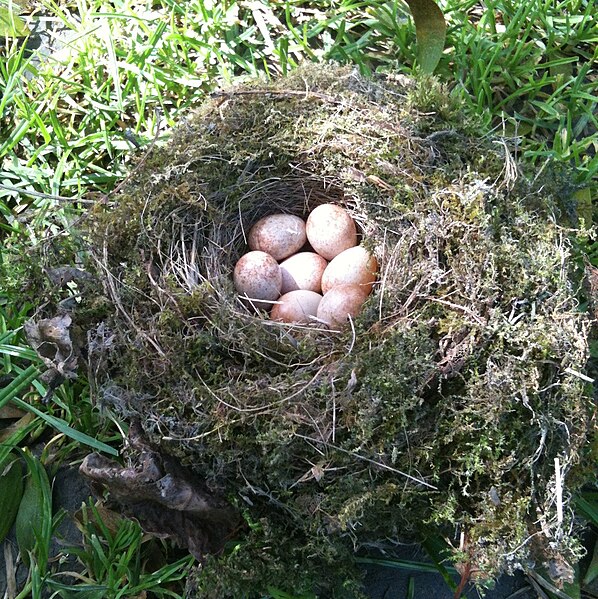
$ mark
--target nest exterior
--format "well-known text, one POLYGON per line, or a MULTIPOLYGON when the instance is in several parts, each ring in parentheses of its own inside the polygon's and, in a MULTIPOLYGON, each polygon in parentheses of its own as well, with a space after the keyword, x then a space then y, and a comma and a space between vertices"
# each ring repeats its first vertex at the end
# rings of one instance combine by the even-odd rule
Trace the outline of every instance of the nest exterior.
POLYGON ((146 435, 163 451, 178 458, 242 513, 248 528, 217 557, 209 557, 189 586, 189 597, 237 597, 264 591, 268 584, 294 592, 321 588, 346 598, 353 591, 351 553, 369 545, 441 534, 454 544, 456 556, 488 576, 517 567, 574 563, 579 553, 569 506, 570 492, 585 481, 588 471, 586 450, 595 412, 583 372, 588 356, 588 320, 578 309, 569 244, 553 191, 519 175, 505 144, 476 137, 436 84, 365 80, 350 70, 319 65, 270 84, 255 82, 217 94, 178 129, 167 146, 151 150, 109 210, 96 213, 90 236, 107 301, 100 336, 91 331, 90 366, 101 401, 128 418, 139 419, 146 435), (381 263, 380 278, 361 315, 343 332, 273 322, 248 310, 233 290, 231 269, 246 249, 246 233, 264 215, 283 211, 302 216, 324 201, 344 205, 358 224, 363 241, 381 263), (555 477, 555 457, 559 464, 562 486, 555 477))

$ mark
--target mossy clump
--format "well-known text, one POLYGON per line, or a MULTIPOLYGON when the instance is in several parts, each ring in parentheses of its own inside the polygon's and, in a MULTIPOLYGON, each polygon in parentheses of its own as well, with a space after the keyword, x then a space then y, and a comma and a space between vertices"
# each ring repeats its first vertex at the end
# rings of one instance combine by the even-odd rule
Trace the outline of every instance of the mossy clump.
POLYGON ((348 597, 355 587, 351 554, 368 544, 386 539, 417 539, 424 525, 450 538, 463 531, 467 546, 454 545, 487 575, 557 559, 575 561, 579 551, 567 509, 557 514, 557 495, 566 506, 573 486, 583 483, 587 470, 585 448, 592 431, 593 405, 582 373, 588 357, 588 320, 578 308, 566 240, 555 192, 528 182, 503 145, 474 135, 454 109, 437 116, 418 111, 412 85, 366 80, 347 69, 317 65, 271 83, 257 82, 218 93, 180 126, 167 146, 153 149, 107 209, 96 210, 88 232, 97 268, 114 311, 101 328, 111 341, 104 355, 96 342, 89 357, 97 388, 126 416, 139 418, 148 438, 197 472, 213 492, 225 497, 243 513, 249 529, 205 563, 189 585, 190 597, 256 596, 270 585, 290 591, 325 589, 321 593, 348 597), (358 224, 362 240, 377 257, 382 269, 374 292, 351 328, 339 333, 317 326, 280 324, 251 312, 240 302, 232 286, 232 268, 246 249, 246 233, 260 217, 280 211, 303 216, 324 201, 344 205, 358 224), (555 457, 566 487, 556 487, 555 457))

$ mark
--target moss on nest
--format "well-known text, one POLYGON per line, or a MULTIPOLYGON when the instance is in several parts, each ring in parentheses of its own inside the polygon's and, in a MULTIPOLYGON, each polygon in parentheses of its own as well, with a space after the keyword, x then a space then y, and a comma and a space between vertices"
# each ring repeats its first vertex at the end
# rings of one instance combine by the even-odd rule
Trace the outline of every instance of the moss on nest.
POLYGON ((190 596, 219 597, 258 593, 270 585, 297 591, 317 586, 347 598, 355 575, 350 557, 353 550, 380 539, 414 537, 423 522, 450 536, 456 528, 467 532, 469 558, 488 575, 561 557, 574 562, 579 549, 569 530, 570 514, 557 521, 554 459, 559 457, 565 482, 585 480, 584 447, 590 435, 593 408, 586 383, 577 375, 587 363, 587 318, 579 312, 570 273, 568 245, 552 192, 513 176, 515 166, 503 145, 474 136, 454 107, 443 105, 443 115, 419 114, 413 98, 442 99, 441 90, 428 80, 426 94, 417 85, 365 80, 349 70, 318 65, 269 84, 259 82, 219 93, 180 126, 168 146, 153 150, 109 210, 96 212, 89 233, 99 273, 115 310, 107 324, 117 336, 107 356, 89 356, 99 365, 96 383, 123 413, 139 415, 149 438, 180 459, 246 514, 251 530, 217 558, 209 558, 189 586, 190 596), (245 234, 261 216, 282 211, 303 216, 323 201, 345 205, 359 225, 361 237, 381 262, 381 279, 354 326, 343 333, 275 323, 249 312, 234 294, 231 272, 246 247, 245 234))

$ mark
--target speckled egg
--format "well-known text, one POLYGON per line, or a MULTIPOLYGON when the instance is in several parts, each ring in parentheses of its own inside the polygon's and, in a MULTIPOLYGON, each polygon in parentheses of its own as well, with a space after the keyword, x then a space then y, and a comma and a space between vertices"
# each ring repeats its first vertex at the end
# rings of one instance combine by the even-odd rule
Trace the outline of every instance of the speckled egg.
POLYGON ((240 295, 251 300, 271 300, 269 301, 251 301, 250 303, 257 308, 269 310, 272 306, 271 301, 279 298, 282 284, 282 276, 280 267, 275 259, 268 253, 261 251, 251 251, 242 256, 235 266, 233 275, 234 285, 240 295))
POLYGON ((333 288, 324 295, 318 307, 317 314, 317 319, 333 327, 342 327, 347 324, 349 317, 354 318, 357 316, 368 296, 368 292, 362 286, 356 285, 341 285, 333 288))
POLYGON ((320 302, 323 298, 320 294, 307 290, 295 290, 282 295, 272 309, 271 314, 271 319, 287 323, 305 323, 314 322, 320 302))
POLYGON ((378 264, 376 258, 366 249, 362 246, 355 246, 342 252, 333 259, 328 265, 323 274, 321 283, 323 293, 327 293, 331 289, 339 285, 345 285, 352 284, 364 286, 368 294, 370 292, 378 271, 378 264))
POLYGON ((317 293, 321 292, 321 283, 322 275, 328 264, 326 260, 318 254, 313 252, 301 252, 292 256, 281 262, 280 267, 282 275, 282 294, 295 290, 309 290, 317 293))
POLYGON ((326 259, 331 260, 343 251, 357 244, 357 233, 355 223, 347 211, 341 207, 333 204, 324 204, 315 208, 309 215, 306 225, 307 238, 315 251, 326 259))
POLYGON ((264 251, 279 261, 285 259, 298 251, 306 243, 306 227, 304 222, 300 217, 286 214, 273 214, 260 219, 250 230, 248 236, 248 245, 251 250, 264 251))

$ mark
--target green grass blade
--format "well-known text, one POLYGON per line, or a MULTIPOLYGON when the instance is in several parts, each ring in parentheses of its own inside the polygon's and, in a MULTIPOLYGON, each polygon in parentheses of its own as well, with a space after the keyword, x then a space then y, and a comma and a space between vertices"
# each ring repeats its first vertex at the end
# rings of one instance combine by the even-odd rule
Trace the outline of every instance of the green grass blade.
POLYGON ((58 593, 62 599, 102 599, 107 596, 109 590, 107 586, 94 584, 68 585, 58 582, 48 577, 45 582, 49 589, 58 593))
POLYGON ((17 395, 29 387, 30 384, 39 376, 40 372, 35 366, 31 365, 26 369, 19 373, 4 389, 0 390, 0 408, 10 401, 14 401, 17 395))
POLYGON ((10 453, 19 443, 40 426, 40 422, 38 418, 36 418, 24 426, 19 428, 0 444, 0 462, 6 459, 10 453))
POLYGON ((594 548, 591 562, 587 569, 583 579, 582 583, 584 587, 590 585, 598 576, 598 541, 594 544, 594 548))
MULTIPOLYGON (((419 572, 424 573, 441 573, 437 563, 431 563, 394 559, 361 558, 356 558, 356 563, 374 565, 419 572)), ((458 572, 452 567, 447 567, 440 564, 443 570, 448 573, 449 572, 456 574, 458 572)))
POLYGON ((27 566, 35 549, 35 560, 42 573, 47 566, 50 540, 52 535, 52 509, 51 486, 45 469, 41 463, 26 450, 20 450, 26 463, 29 473, 16 519, 16 533, 17 543, 27 566))
POLYGON ((0 37, 26 37, 30 33, 26 23, 17 13, 15 9, 19 9, 15 1, 3 0, 0 4, 0 37))
POLYGON ((598 527, 598 493, 592 493, 588 492, 576 497, 574 501, 577 513, 581 515, 589 522, 598 527))
POLYGON ((82 432, 72 428, 62 420, 45 413, 33 406, 22 400, 17 398, 12 398, 13 403, 24 410, 32 412, 51 426, 68 437, 80 443, 98 451, 104 452, 110 455, 119 456, 118 451, 110 446, 82 432))
POLYGON ((32 349, 25 347, 7 344, 0 343, 0 355, 5 356, 5 355, 23 358, 29 360, 33 360, 37 359, 37 355, 32 349))
POLYGON ((434 564, 437 570, 441 575, 450 589, 455 592, 458 586, 452 578, 451 573, 456 573, 455 568, 443 565, 446 558, 447 546, 443 539, 437 536, 428 536, 422 543, 423 547, 434 564))
POLYGON ((430 74, 433 73, 441 57, 444 47, 446 35, 446 24, 442 10, 439 7, 433 0, 406 0, 412 14, 416 29, 417 45, 417 59, 422 72, 430 74))
POLYGON ((0 510, 0 544, 1 544, 11 528, 14 521, 17 515, 23 492, 23 482, 21 462, 15 456, 10 454, 7 458, 0 461, 0 506, 2 506, 2 510, 0 510))

